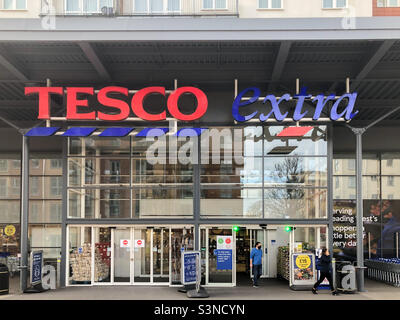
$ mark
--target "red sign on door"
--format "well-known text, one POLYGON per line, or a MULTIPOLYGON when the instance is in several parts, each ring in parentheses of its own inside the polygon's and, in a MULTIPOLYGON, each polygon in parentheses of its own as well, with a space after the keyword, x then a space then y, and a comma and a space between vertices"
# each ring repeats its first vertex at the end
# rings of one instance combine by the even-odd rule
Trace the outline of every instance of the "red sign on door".
POLYGON ((135 248, 144 248, 145 246, 145 240, 141 239, 137 239, 135 242, 135 248))

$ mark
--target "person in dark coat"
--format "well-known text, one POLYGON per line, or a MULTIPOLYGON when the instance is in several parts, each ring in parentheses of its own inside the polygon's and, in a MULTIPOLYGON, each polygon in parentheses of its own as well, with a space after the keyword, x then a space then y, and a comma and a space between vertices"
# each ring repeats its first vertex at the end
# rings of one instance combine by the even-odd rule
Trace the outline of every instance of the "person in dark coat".
POLYGON ((325 278, 328 280, 332 293, 332 295, 336 295, 338 294, 333 285, 331 270, 331 257, 329 252, 327 248, 323 248, 319 266, 320 266, 320 276, 319 280, 315 283, 312 289, 312 294, 317 294, 317 289, 319 285, 323 282, 325 278))

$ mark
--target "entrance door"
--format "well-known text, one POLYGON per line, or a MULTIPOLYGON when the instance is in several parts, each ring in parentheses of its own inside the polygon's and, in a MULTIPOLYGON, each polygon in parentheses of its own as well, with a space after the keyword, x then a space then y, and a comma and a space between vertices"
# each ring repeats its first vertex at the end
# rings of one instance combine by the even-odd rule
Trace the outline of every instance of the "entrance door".
POLYGON ((114 265, 114 276, 113 278, 115 283, 131 283, 130 273, 131 274, 130 268, 131 256, 131 228, 127 227, 128 228, 120 228, 114 229, 114 265))
MULTIPOLYGON (((201 247, 202 253, 205 252, 205 264, 204 273, 205 277, 204 281, 206 285, 234 286, 236 281, 235 265, 235 257, 236 253, 235 244, 235 235, 232 231, 232 228, 223 226, 221 227, 205 227, 201 232, 201 247)), ((202 259, 204 258, 204 254, 202 254, 202 259)))
POLYGON ((263 257, 262 266, 263 264, 262 277, 264 277, 267 275, 268 265, 268 256, 265 254, 266 250, 266 241, 265 239, 267 230, 255 227, 240 227, 236 234, 236 279, 237 285, 251 285, 252 283, 251 279, 253 275, 252 268, 250 268, 250 251, 254 248, 256 243, 260 242, 262 246, 263 257))
POLYGON ((164 284, 180 284, 180 259, 182 250, 194 250, 194 245, 193 228, 150 227, 140 226, 133 227, 124 227, 110 228, 113 246, 111 264, 111 282, 125 284, 151 284, 155 283, 164 284))
POLYGON ((170 248, 170 244, 169 229, 163 228, 156 229, 153 230, 153 251, 152 249, 153 256, 153 282, 169 282, 169 268, 170 254, 169 256, 170 248))
POLYGON ((133 233, 133 239, 134 243, 133 250, 133 268, 132 272, 133 276, 133 283, 148 283, 152 282, 153 270, 152 265, 153 258, 152 251, 153 243, 153 229, 147 228, 134 228, 133 233))

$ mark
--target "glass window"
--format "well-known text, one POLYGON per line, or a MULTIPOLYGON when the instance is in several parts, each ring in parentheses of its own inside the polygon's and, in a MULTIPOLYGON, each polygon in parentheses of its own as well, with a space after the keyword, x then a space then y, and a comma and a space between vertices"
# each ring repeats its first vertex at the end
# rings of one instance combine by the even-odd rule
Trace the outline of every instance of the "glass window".
POLYGON ((282 8, 282 0, 259 0, 259 8, 262 9, 278 9, 282 8))
POLYGON ((93 155, 91 156, 114 155, 120 155, 124 154, 128 155, 130 151, 130 137, 116 138, 94 137, 89 137, 85 138, 69 138, 69 154, 79 156, 86 156, 93 155))
POLYGON ((60 159, 51 159, 50 161, 50 165, 52 169, 58 169, 62 168, 62 160, 60 159))
POLYGON ((38 169, 40 165, 40 160, 38 159, 32 159, 30 160, 31 168, 34 169, 38 169))
POLYGON ((207 216, 227 218, 233 217, 262 218, 262 189, 249 189, 251 188, 235 189, 230 188, 228 189, 202 189, 201 192, 200 209, 201 215, 207 216))
POLYGON ((21 160, 13 160, 12 162, 14 170, 15 169, 20 169, 21 162, 19 161, 21 160))
POLYGON ((80 0, 66 0, 66 11, 69 12, 79 12, 81 10, 80 7, 80 0))
POLYGON ((323 8, 333 8, 334 2, 334 0, 323 0, 323 8))
POLYGON ((305 157, 272 157, 270 158, 265 158, 264 163, 264 185, 295 184, 299 186, 327 186, 327 159, 324 157, 317 158, 305 157))
POLYGON ((34 176, 36 177, 30 177, 30 182, 29 186, 30 192, 30 196, 38 196, 42 193, 39 191, 41 191, 39 179, 41 178, 34 176))
POLYGON ((193 188, 151 188, 133 189, 132 210, 135 218, 146 218, 155 217, 159 218, 178 217, 193 217, 193 188))
POLYGON ((144 13, 148 11, 147 4, 147 0, 134 0, 134 11, 140 13, 144 13))
POLYGON ((226 1, 227 0, 215 0, 215 8, 218 9, 225 9, 227 8, 226 1))
POLYGON ((220 164, 210 164, 201 166, 201 177, 200 177, 202 185, 216 185, 220 186, 222 185, 241 186, 248 186, 246 187, 256 186, 261 187, 262 181, 262 158, 249 158, 244 158, 245 162, 241 165, 236 164, 236 162, 230 163, 223 162, 220 164))
POLYGON ((16 9, 22 10, 20 9, 26 9, 26 0, 16 0, 16 9))
POLYGON ((213 7, 213 1, 215 0, 203 0, 203 8, 206 9, 212 9, 213 7))
POLYGON ((62 192, 62 177, 50 177, 51 187, 51 188, 50 192, 51 196, 61 196, 62 192))
POLYGON ((347 5, 347 0, 323 0, 323 8, 345 8, 347 5))
POLYGON ((226 9, 227 7, 226 0, 203 0, 203 9, 226 9))
POLYGON ((68 259, 69 263, 69 278, 68 280, 70 284, 91 284, 91 272, 92 264, 91 231, 91 227, 73 227, 69 226, 69 255, 68 259))
POLYGON ((6 198, 7 196, 7 183, 8 179, 6 178, 0 178, 0 197, 2 198, 6 198))
POLYGON ((168 0, 168 11, 176 12, 180 11, 180 0, 168 0))
POLYGON ((18 177, 11 177, 11 195, 18 196, 19 196, 20 192, 20 178, 18 177))
POLYGON ((152 12, 163 12, 163 0, 150 0, 151 13, 152 12))
POLYGON ((69 186, 78 186, 83 187, 88 185, 124 184, 129 185, 130 179, 130 163, 129 158, 107 158, 101 157, 94 158, 89 157, 85 158, 68 158, 69 166, 69 186), (84 182, 81 178, 84 173, 84 182))
POLYGON ((377 7, 398 7, 399 5, 399 1, 397 0, 377 0, 377 7))
POLYGON ((8 170, 8 160, 2 159, 0 159, 0 172, 7 172, 8 170))
POLYGON ((26 0, 3 0, 3 9, 15 10, 23 10, 27 8, 26 5, 26 0))
POLYGON ((327 126, 322 126, 314 127, 301 137, 293 137, 279 136, 289 127, 277 126, 264 127, 264 134, 265 138, 264 143, 264 155, 286 155, 290 156, 307 155, 327 155, 327 126))
POLYGON ((275 189, 266 189, 264 195, 264 210, 265 218, 274 219, 306 219, 327 218, 327 189, 312 189, 290 188, 277 188, 275 189))

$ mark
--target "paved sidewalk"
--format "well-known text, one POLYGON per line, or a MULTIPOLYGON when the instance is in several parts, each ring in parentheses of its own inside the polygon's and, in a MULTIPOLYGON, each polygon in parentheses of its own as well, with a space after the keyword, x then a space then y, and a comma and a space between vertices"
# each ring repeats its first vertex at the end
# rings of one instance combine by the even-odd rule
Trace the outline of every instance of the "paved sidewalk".
MULTIPOLYGON (((321 290, 318 295, 314 295, 310 292, 293 291, 288 288, 287 282, 274 279, 269 280, 264 280, 260 288, 254 288, 250 286, 246 286, 231 288, 206 288, 210 295, 209 299, 224 300, 332 300, 400 300, 400 288, 393 287, 385 284, 370 280, 366 280, 366 286, 367 292, 354 294, 342 294, 338 296, 332 296, 328 290, 321 290)), ((0 300, 177 300, 188 299, 186 294, 177 292, 178 288, 162 287, 122 286, 95 286, 93 287, 70 287, 46 292, 38 294, 12 294, 5 296, 0 296, 0 300)))

